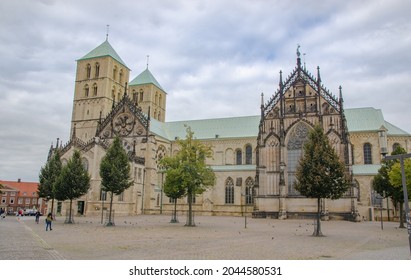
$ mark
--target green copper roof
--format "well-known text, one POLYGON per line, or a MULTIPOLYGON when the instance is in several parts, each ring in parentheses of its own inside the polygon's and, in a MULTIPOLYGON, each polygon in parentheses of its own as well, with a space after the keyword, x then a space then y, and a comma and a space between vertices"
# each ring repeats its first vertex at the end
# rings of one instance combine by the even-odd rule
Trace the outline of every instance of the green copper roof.
MULTIPOLYGON (((260 120, 260 116, 246 116, 242 117, 223 118, 211 119, 179 121, 162 123, 154 119, 151 120, 151 131, 156 134, 166 139, 173 140, 177 138, 185 139, 186 133, 186 127, 189 125, 194 133, 194 137, 198 139, 205 140, 223 138, 257 138, 260 120)), ((384 120, 381 110, 372 108, 357 108, 355 109, 346 109, 345 112, 349 132, 354 132, 377 131, 381 129, 386 129, 388 135, 394 136, 410 136, 410 134, 384 120)))
POLYGON ((130 86, 135 85, 153 84, 159 88, 164 91, 164 90, 159 83, 152 74, 149 70, 148 68, 141 73, 134 79, 129 83, 130 86))
POLYGON ((110 56, 111 57, 123 65, 128 68, 124 62, 116 52, 107 40, 100 45, 78 60, 82 60, 100 57, 110 56))
POLYGON ((346 109, 344 111, 346 118, 349 132, 379 131, 379 130, 386 129, 387 131, 387 135, 396 135, 409 136, 410 134, 386 121, 384 119, 381 109, 376 109, 371 107, 362 108, 346 109))

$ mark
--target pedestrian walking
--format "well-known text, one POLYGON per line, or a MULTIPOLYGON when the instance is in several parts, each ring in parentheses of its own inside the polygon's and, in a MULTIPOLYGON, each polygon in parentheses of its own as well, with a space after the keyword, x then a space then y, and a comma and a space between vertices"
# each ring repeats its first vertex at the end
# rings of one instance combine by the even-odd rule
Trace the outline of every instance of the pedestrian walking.
POLYGON ((53 221, 52 215, 50 212, 47 216, 46 221, 46 230, 47 232, 49 227, 51 231, 52 229, 52 219, 53 221))
POLYGON ((38 210, 35 215, 35 220, 37 224, 39 223, 40 213, 38 210))

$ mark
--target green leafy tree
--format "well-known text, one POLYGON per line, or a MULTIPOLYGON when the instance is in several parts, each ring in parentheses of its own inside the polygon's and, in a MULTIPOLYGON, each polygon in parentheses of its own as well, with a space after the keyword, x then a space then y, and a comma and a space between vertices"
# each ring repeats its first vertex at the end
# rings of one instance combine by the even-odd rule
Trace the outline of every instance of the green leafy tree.
MULTIPOLYGON (((373 186, 374 190, 382 196, 390 197, 395 205, 399 204, 400 208, 400 228, 405 228, 404 224, 403 213, 403 208, 404 198, 401 180, 398 185, 394 185, 391 183, 389 174, 394 164, 399 161, 395 160, 391 160, 387 161, 383 161, 381 167, 378 171, 378 175, 374 176, 373 182, 373 186)), ((407 153, 402 147, 397 147, 396 150, 391 153, 391 155, 397 155, 407 153)))
POLYGON ((54 209, 54 204, 55 194, 54 190, 57 179, 60 175, 62 168, 62 164, 60 158, 60 154, 57 148, 52 157, 46 162, 45 166, 41 168, 39 176, 39 183, 37 192, 40 198, 44 198, 48 200, 52 199, 51 209, 50 213, 53 213, 54 209))
POLYGON ((180 185, 174 187, 177 189, 176 193, 180 193, 181 188, 187 196, 188 202, 188 216, 186 226, 195 226, 192 208, 193 199, 197 194, 201 194, 215 184, 215 175, 211 167, 206 165, 206 159, 212 157, 212 147, 203 143, 198 140, 194 139, 194 133, 189 126, 186 130, 187 134, 185 139, 179 139, 177 142, 180 148, 179 152, 175 155, 173 160, 165 158, 164 157, 163 164, 166 169, 166 174, 165 185, 180 185), (174 164, 167 164, 167 161, 172 161, 174 164))
POLYGON ((67 164, 62 169, 60 175, 57 179, 54 189, 56 199, 61 200, 70 200, 69 216, 65 223, 73 223, 72 216, 72 201, 78 198, 87 193, 90 187, 90 177, 87 171, 82 164, 80 152, 76 150, 73 155, 69 160, 67 164))
POLYGON ((297 169, 295 187, 301 194, 307 197, 317 199, 317 225, 313 235, 316 236, 322 236, 321 227, 320 211, 321 199, 329 198, 334 200, 339 198, 347 191, 348 185, 348 181, 345 172, 345 168, 339 157, 331 145, 327 137, 320 126, 316 126, 310 131, 308 140, 304 146, 304 154, 300 160, 297 169))
POLYGON ((176 155, 176 157, 167 157, 163 158, 160 162, 162 167, 166 169, 165 173, 166 179, 163 185, 163 190, 166 196, 174 200, 174 208, 172 217, 171 222, 174 223, 178 223, 177 214, 177 199, 178 199, 186 195, 186 189, 182 183, 183 181, 183 175, 179 159, 176 155))
MULTIPOLYGON (((398 195, 400 203, 400 228, 404 228, 403 213, 403 206, 404 202, 408 204, 408 201, 405 201, 403 188, 402 183, 402 174, 400 162, 399 162, 394 163, 394 164, 389 172, 389 178, 390 182, 394 188, 398 191, 398 195)), ((406 182, 406 186, 408 194, 410 194, 411 192, 411 159, 405 159, 404 162, 404 170, 406 182)))
POLYGON ((102 181, 102 190, 111 194, 110 197, 110 205, 108 226, 113 226, 114 224, 112 221, 112 212, 113 194, 118 195, 123 192, 133 184, 133 182, 130 178, 130 169, 129 160, 127 155, 121 144, 120 138, 116 137, 103 158, 100 165, 100 174, 102 181))

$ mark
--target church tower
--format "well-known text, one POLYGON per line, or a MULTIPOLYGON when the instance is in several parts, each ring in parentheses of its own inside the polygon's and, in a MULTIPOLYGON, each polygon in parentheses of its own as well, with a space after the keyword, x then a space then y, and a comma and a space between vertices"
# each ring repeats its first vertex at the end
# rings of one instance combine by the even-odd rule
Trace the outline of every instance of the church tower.
POLYGON ((147 68, 134 79, 130 82, 129 87, 129 93, 132 97, 133 101, 138 104, 138 105, 142 110, 144 112, 150 116, 150 118, 155 119, 161 122, 165 122, 166 106, 166 96, 167 94, 149 70, 147 65, 147 68))
POLYGON ((89 141, 95 135, 99 119, 106 116, 110 111, 114 104, 120 100, 125 91, 126 84, 129 79, 129 74, 130 70, 106 39, 103 43, 81 58, 77 60, 77 66, 71 128, 71 136, 74 132, 76 137, 85 142, 89 141))

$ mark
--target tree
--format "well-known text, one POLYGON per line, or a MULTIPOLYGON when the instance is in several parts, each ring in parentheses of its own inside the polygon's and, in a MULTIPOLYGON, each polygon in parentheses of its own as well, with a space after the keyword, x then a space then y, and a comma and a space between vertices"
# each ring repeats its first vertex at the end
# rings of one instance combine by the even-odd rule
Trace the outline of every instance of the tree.
POLYGON ((110 205, 108 226, 113 226, 115 222, 112 222, 112 208, 113 196, 114 194, 118 195, 123 192, 133 184, 133 182, 130 178, 130 169, 129 160, 127 155, 121 144, 120 138, 116 137, 103 158, 100 165, 100 174, 102 181, 102 190, 111 194, 110 199, 110 205))
POLYGON ((177 216, 177 199, 178 199, 186 195, 186 189, 182 183, 183 181, 183 176, 182 169, 178 167, 180 167, 180 161, 178 157, 166 157, 160 160, 161 167, 166 169, 165 173, 166 179, 163 184, 163 190, 166 196, 174 200, 174 208, 173 215, 171 221, 173 223, 178 223, 177 216))
MULTIPOLYGON (((398 185, 394 185, 391 183, 389 174, 394 164, 399 161, 393 160, 388 161, 383 161, 381 167, 378 171, 378 175, 374 176, 373 182, 373 186, 374 190, 382 196, 390 197, 395 205, 400 204, 400 228, 405 228, 404 224, 403 213, 403 208, 404 198, 401 180, 398 185)), ((401 147, 398 147, 390 154, 393 155, 403 154, 407 152, 401 147)))
POLYGON ((84 167, 81 160, 81 156, 79 151, 75 150, 72 157, 69 160, 67 164, 62 168, 60 176, 58 177, 54 187, 55 197, 59 200, 70 200, 69 217, 66 223, 73 223, 72 216, 72 200, 78 198, 87 193, 89 189, 90 185, 90 177, 87 170, 84 167))
POLYGON ((62 164, 60 158, 60 154, 58 149, 56 149, 53 156, 46 162, 45 166, 41 168, 39 176, 39 183, 37 192, 39 196, 48 200, 52 198, 51 212, 49 213, 53 213, 55 195, 54 191, 56 182, 61 172, 62 168, 62 164))
POLYGON ((316 236, 322 236, 320 218, 320 205, 321 199, 329 198, 334 200, 340 198, 346 191, 348 187, 348 181, 345 172, 345 168, 343 164, 330 143, 322 128, 317 125, 309 134, 308 140, 304 146, 304 152, 297 168, 295 187, 301 194, 307 197, 317 199, 317 225, 313 235, 316 236))
POLYGON ((187 134, 185 139, 179 139, 177 142, 180 148, 173 160, 164 158, 163 163, 166 170, 166 174, 165 185, 173 185, 178 189, 183 189, 185 194, 187 195, 189 209, 188 210, 188 217, 186 226, 195 226, 192 208, 193 199, 197 194, 201 194, 215 183, 215 175, 211 168, 205 164, 206 159, 212 157, 212 147, 203 143, 198 140, 194 139, 194 134, 188 126, 186 130, 187 134), (167 161, 173 161, 173 164, 167 165, 167 161))
MULTIPOLYGON (((402 183, 402 174, 400 162, 399 162, 394 163, 394 164, 389 172, 389 180, 393 187, 398 193, 398 199, 400 203, 400 228, 404 228, 403 209, 403 202, 408 203, 408 201, 405 201, 402 183)), ((404 162, 404 171, 405 175, 407 192, 411 194, 411 160, 409 159, 405 159, 404 162)))

